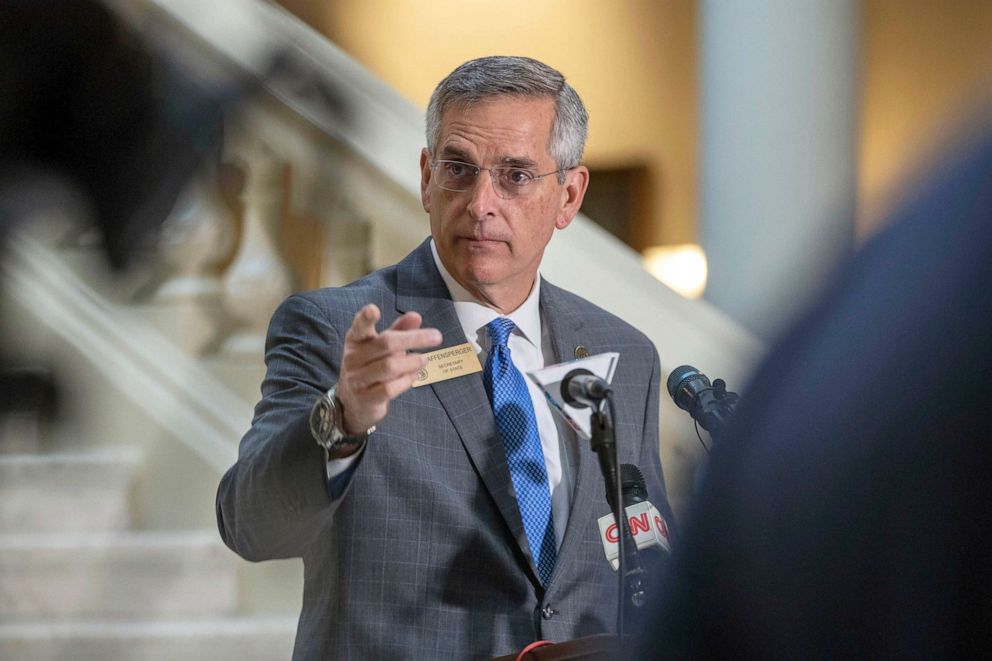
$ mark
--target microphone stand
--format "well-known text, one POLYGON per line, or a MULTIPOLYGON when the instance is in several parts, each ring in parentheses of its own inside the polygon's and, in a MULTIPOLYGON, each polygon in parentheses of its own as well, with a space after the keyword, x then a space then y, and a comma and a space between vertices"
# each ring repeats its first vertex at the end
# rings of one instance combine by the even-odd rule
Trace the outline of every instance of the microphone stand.
POLYGON ((635 608, 641 607, 646 601, 644 573, 638 562, 636 544, 630 531, 623 504, 614 426, 615 410, 611 391, 606 397, 610 407, 610 420, 602 412, 602 406, 594 407, 591 417, 591 448, 597 455, 606 487, 607 500, 617 525, 618 545, 618 583, 619 587, 617 624, 619 645, 622 657, 625 640, 624 622, 628 599, 635 608))

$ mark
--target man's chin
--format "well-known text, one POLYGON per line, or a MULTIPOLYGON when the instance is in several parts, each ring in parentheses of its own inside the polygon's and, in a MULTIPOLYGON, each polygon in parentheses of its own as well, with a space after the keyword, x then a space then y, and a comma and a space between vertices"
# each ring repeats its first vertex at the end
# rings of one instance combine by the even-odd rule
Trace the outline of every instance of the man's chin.
POLYGON ((506 273, 504 269, 497 268, 492 265, 479 265, 466 268, 463 272, 465 280, 471 285, 478 287, 485 287, 497 284, 506 279, 506 273))

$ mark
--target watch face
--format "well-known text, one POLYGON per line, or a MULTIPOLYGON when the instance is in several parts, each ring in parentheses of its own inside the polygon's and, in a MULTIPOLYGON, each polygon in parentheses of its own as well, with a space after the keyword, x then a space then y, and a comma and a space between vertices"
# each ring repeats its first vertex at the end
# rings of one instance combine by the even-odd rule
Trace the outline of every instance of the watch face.
POLYGON ((333 428, 334 418, 333 406, 326 396, 320 398, 316 403, 311 413, 310 423, 311 431, 316 441, 321 445, 326 447, 331 441, 331 433, 333 428))
POLYGON ((343 416, 339 406, 334 396, 334 387, 328 393, 318 399, 311 411, 310 418, 310 427, 312 435, 318 444, 330 452, 332 457, 337 450, 344 450, 345 454, 339 456, 345 456, 354 452, 355 448, 362 446, 370 434, 375 430, 375 426, 370 427, 364 434, 353 436, 347 436, 341 428, 340 421, 343 416))

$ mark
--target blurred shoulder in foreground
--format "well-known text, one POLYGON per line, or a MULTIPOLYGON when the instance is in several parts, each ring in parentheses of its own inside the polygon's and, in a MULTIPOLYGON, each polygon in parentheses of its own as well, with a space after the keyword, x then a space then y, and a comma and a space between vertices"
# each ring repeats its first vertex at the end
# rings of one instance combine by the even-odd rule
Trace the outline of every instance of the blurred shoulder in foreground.
POLYGON ((934 169, 885 230, 840 271, 838 279, 801 322, 784 335, 746 392, 733 429, 714 451, 707 476, 689 520, 658 613, 666 613, 646 642, 645 657, 680 658, 955 658, 992 655, 992 415, 992 121, 966 147, 934 169))

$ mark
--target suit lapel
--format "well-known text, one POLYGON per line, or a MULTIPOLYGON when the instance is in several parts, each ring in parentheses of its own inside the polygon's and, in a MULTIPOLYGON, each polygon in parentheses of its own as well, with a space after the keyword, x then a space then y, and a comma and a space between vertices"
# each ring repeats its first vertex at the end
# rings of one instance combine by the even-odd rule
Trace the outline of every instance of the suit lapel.
MULTIPOLYGON (((559 576, 566 575, 583 546, 582 534, 587 530, 599 499, 605 502, 598 464, 586 441, 579 437, 577 446, 570 456, 571 462, 575 467, 573 474, 574 484, 569 516, 552 579, 552 584, 561 583, 559 576)), ((541 295, 542 320, 548 327, 557 362, 572 360, 576 349, 580 345, 588 347, 593 354, 598 351, 592 340, 583 333, 584 317, 581 310, 564 297, 562 291, 545 280, 542 284, 541 295)))
MULTIPOLYGON (((456 430, 472 463, 499 510, 520 550, 528 562, 532 580, 539 582, 512 485, 503 444, 496 427, 495 419, 483 383, 480 372, 430 385, 456 430)), ((416 311, 423 315, 423 326, 436 328, 443 333, 443 347, 456 346, 467 342, 445 284, 434 264, 428 240, 397 266, 397 307, 399 312, 416 311)))

